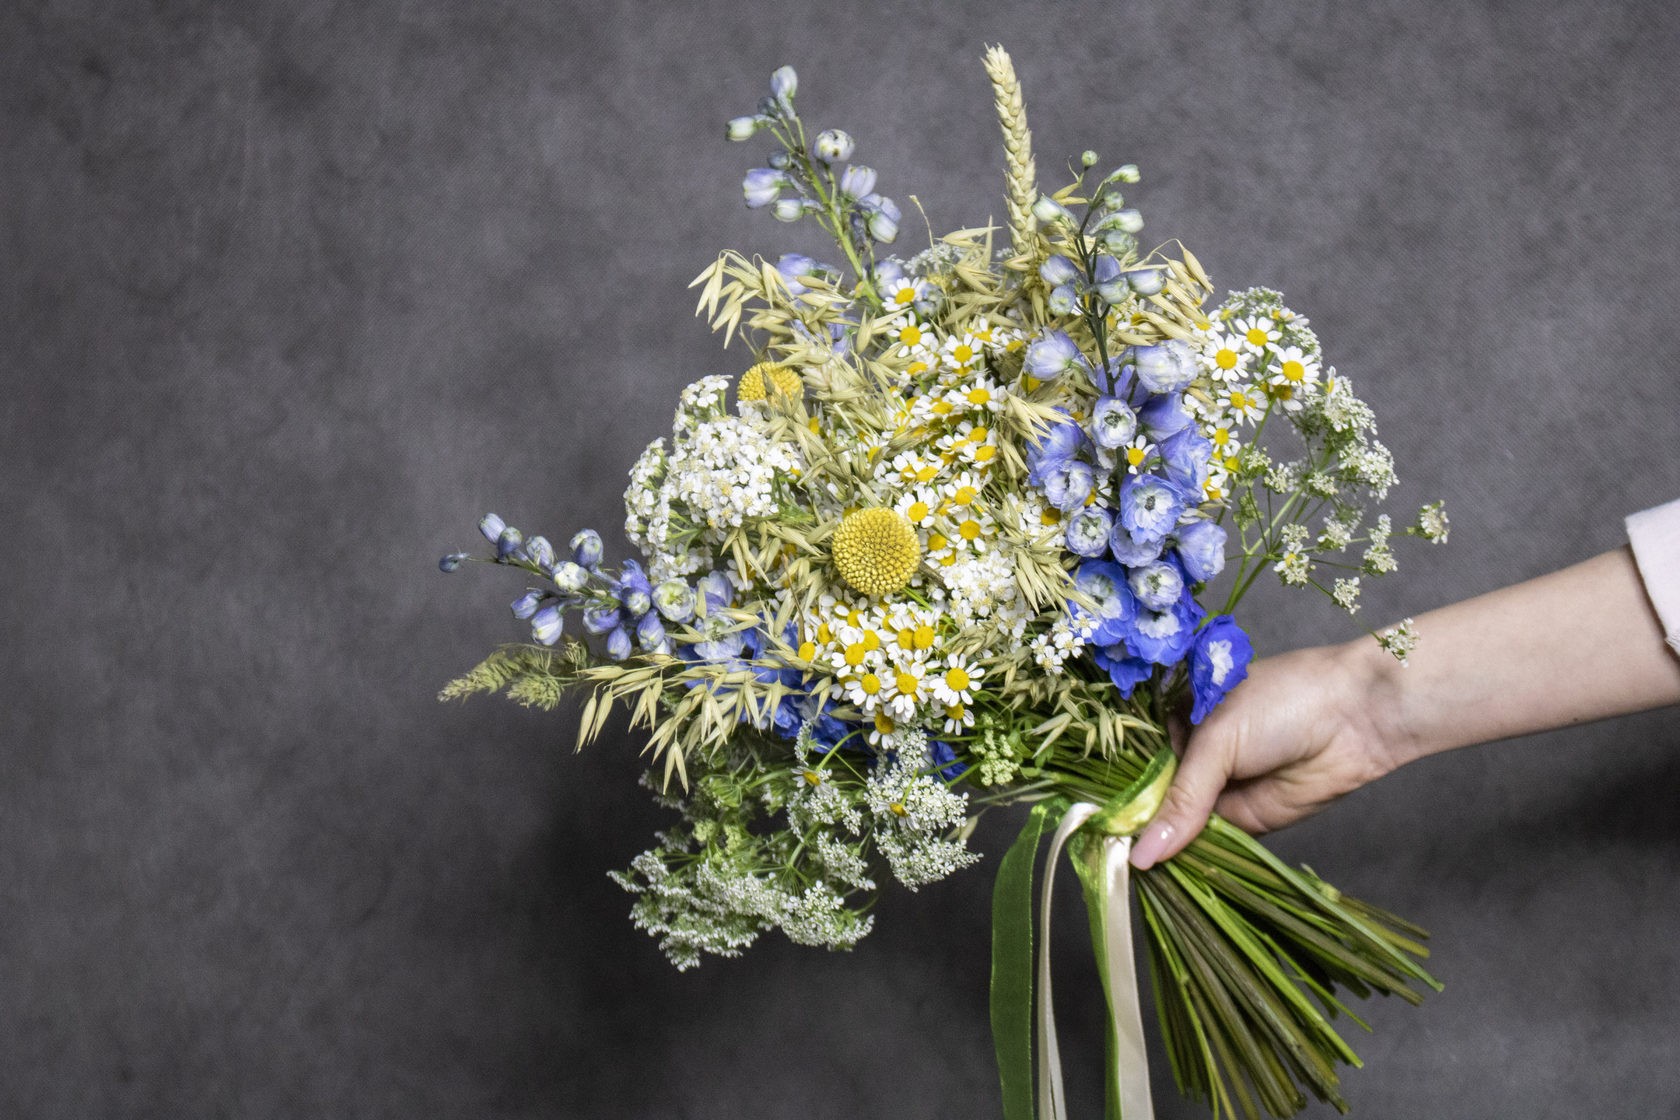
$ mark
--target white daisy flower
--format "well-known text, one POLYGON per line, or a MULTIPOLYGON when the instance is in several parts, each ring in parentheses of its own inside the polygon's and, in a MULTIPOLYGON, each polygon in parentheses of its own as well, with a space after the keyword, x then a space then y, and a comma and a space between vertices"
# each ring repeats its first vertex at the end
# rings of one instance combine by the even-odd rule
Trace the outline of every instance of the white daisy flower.
POLYGON ((893 507, 918 528, 930 528, 934 523, 941 502, 940 491, 926 487, 916 487, 901 494, 893 507))
POLYGON ((1122 446, 1119 450, 1127 466, 1128 473, 1136 475, 1156 452, 1156 448, 1148 439, 1146 435, 1139 433, 1128 443, 1122 446))
POLYGON ((1293 346, 1285 348, 1273 347, 1276 355, 1276 371, 1273 376, 1273 383, 1292 387, 1298 397, 1308 387, 1316 383, 1320 370, 1318 360, 1302 351, 1300 347, 1293 346))
POLYGON ((984 356, 984 344, 971 334, 965 332, 945 339, 940 351, 940 358, 946 368, 955 371, 965 371, 971 369, 984 356))
POLYGON ((871 671, 845 679, 841 683, 845 700, 866 713, 871 712, 880 704, 885 683, 878 673, 871 671))
POLYGON ((1207 335, 1202 345, 1203 363, 1211 378, 1217 382, 1243 378, 1247 375, 1251 358, 1251 353, 1240 335, 1216 332, 1207 335))
POLYGON ((886 286, 881 294, 883 305, 890 310, 909 308, 926 298, 928 287, 926 280, 909 277, 905 277, 886 286))
POLYGON ((1218 395, 1217 399, 1225 414, 1232 419, 1245 423, 1252 424, 1258 421, 1265 412, 1266 397, 1252 385, 1242 384, 1232 384, 1223 388, 1218 395))
POLYGON ((886 687, 883 693, 887 709, 895 720, 902 722, 913 720, 919 707, 930 697, 929 683, 926 676, 927 670, 925 663, 919 660, 897 663, 885 677, 886 687))
POLYGON ((959 703, 946 706, 942 727, 944 733, 949 735, 960 734, 973 726, 975 721, 974 713, 966 705, 959 703))
POLYGON ((1251 353, 1260 354, 1265 352, 1271 344, 1282 339, 1276 323, 1270 317, 1263 315, 1255 316, 1237 319, 1233 326, 1236 334, 1251 353))
POLYGON ((943 672, 932 680, 933 692, 941 702, 948 705, 967 705, 973 703, 973 695, 977 684, 986 674, 974 662, 962 659, 953 659, 947 665, 943 672))

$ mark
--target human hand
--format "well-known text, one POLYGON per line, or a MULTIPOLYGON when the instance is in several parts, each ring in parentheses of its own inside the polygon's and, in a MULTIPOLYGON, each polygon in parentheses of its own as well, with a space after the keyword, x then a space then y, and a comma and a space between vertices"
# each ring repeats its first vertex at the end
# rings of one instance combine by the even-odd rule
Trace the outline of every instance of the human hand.
POLYGON ((1396 730, 1382 714, 1380 679, 1352 647, 1325 647, 1292 652, 1254 663, 1246 679, 1191 733, 1163 807, 1134 844, 1131 860, 1144 869, 1179 852, 1195 838, 1213 811, 1249 833, 1272 831, 1315 813, 1338 798, 1396 768, 1396 730))

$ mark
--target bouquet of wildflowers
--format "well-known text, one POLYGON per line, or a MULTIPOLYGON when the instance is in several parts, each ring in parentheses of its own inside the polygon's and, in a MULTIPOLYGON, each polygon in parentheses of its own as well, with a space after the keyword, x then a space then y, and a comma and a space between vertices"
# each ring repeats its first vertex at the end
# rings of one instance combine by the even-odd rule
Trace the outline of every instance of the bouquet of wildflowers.
MULTIPOLYGON (((1189 250, 1143 247, 1141 215, 1121 197, 1140 177, 1130 164, 1102 174, 1088 151, 1060 190, 1039 188, 1018 84, 1006 53, 986 55, 1006 144, 1007 229, 959 229, 904 257, 891 254, 902 215, 840 129, 806 135, 791 68, 778 70, 756 112, 728 122, 731 140, 771 139, 769 165, 746 174, 745 202, 784 221, 815 221, 834 237, 836 262, 789 254, 772 263, 727 252, 698 276, 700 312, 753 352, 738 377, 703 376, 680 393, 670 436, 651 443, 630 470, 624 531, 640 555, 607 565, 598 533, 579 531, 564 551, 489 514, 480 525, 496 563, 527 577, 512 613, 531 624, 531 643, 503 647, 442 692, 446 699, 493 691, 545 709, 581 693, 580 746, 598 734, 616 705, 647 733, 648 789, 677 816, 616 880, 635 896, 632 915, 681 969, 741 951, 772 928, 801 944, 847 949, 871 931, 874 895, 890 879, 916 891, 980 860, 966 843, 980 812, 1030 804, 1021 838, 1000 863, 994 912, 994 1022, 1009 1120, 1035 1114, 1032 1021, 1038 1007, 1037 1113, 1062 1114, 1046 973, 1031 970, 1033 865, 1043 832, 1071 841, 1110 998, 1110 1115, 1148 1110, 1120 1069, 1137 1050, 1124 843, 1158 805, 1173 768, 1168 717, 1200 722, 1245 675, 1252 648, 1234 613, 1247 590, 1268 573, 1356 612, 1361 579, 1394 570, 1391 518, 1374 510, 1395 481, 1393 465, 1350 381, 1327 365, 1314 332, 1274 291, 1253 287, 1210 306, 1213 286, 1189 250)), ((1348 992, 1421 998, 1421 931, 1275 859, 1258 841, 1217 819, 1182 854, 1135 877, 1162 1036, 1179 1086, 1221 1115, 1293 1114, 1311 1093, 1340 1106, 1336 1065, 1358 1060, 1330 1024, 1348 992)), ((1437 504, 1406 531, 1441 541, 1447 522, 1437 504)), ((1375 637, 1403 661, 1412 641, 1409 623, 1375 637)))

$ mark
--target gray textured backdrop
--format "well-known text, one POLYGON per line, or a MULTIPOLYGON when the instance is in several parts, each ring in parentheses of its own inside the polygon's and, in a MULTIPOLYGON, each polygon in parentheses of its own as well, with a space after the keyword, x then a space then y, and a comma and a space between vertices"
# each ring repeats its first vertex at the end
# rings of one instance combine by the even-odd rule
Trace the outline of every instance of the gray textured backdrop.
MULTIPOLYGON (((752 106, 775 65, 796 64, 808 116, 852 129, 889 195, 917 194, 940 229, 1000 213, 999 149, 979 55, 988 40, 1008 45, 1024 79, 1043 169, 1086 147, 1140 164, 1150 235, 1183 237, 1222 283, 1281 286, 1375 403, 1406 480, 1400 504, 1444 495, 1455 523, 1447 550, 1416 550, 1366 608, 1374 624, 1618 546, 1623 513, 1677 495, 1677 10, 1670 4, 953 4, 930 10, 789 0, 775 4, 11 2, 0 8, 0 572, 0 1115, 28 1117, 964 1117, 997 1115, 986 1018, 988 870, 883 903, 878 933, 848 956, 765 942, 746 958, 678 977, 625 918, 629 899, 608 882, 663 818, 634 787, 636 745, 615 733, 584 757, 570 753, 571 722, 495 702, 440 708, 435 688, 497 642, 519 637, 503 572, 439 576, 435 555, 470 542, 485 509, 555 537, 595 524, 617 545, 622 477, 689 379, 739 368, 694 319, 685 283, 724 246, 773 254, 808 242, 739 204, 738 178, 763 150, 722 141, 721 121, 752 106)), ((1680 976, 1673 934, 1680 911, 1680 737, 1672 710, 1427 761, 1277 839, 1279 850, 1431 927, 1446 991, 1419 1010, 1379 1003, 1347 1091, 1362 1117, 1680 1115, 1680 976)), ((1099 1005, 1078 920, 1066 920, 1059 948, 1077 1114, 1098 1109, 1099 1005)), ((1347 636, 1332 612, 1278 592, 1259 596, 1250 622, 1267 648, 1347 636)), ((1162 1117, 1197 1116, 1156 1063, 1162 1117)), ((981 834, 994 859, 1008 829, 981 834)))

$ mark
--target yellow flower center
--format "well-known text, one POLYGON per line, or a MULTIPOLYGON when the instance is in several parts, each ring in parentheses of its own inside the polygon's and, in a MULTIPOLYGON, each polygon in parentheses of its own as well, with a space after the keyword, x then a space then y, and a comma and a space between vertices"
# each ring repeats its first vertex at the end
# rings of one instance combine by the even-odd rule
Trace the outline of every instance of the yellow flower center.
POLYGON ((803 772, 803 777, 810 785, 815 786, 820 785, 822 780, 821 774, 817 771, 808 769, 803 772))
POLYGON ((831 547, 832 558, 840 576, 851 587, 862 594, 878 596, 890 594, 904 588, 921 561, 921 544, 909 519, 891 509, 877 507, 858 511, 845 517, 835 531, 831 547))
POLYGON ((816 646, 810 641, 804 641, 799 647, 797 653, 798 657, 802 660, 809 661, 814 659, 816 652, 816 646))
POLYGON ((766 362, 756 364, 741 375, 737 384, 737 400, 745 402, 766 400, 770 392, 794 398, 802 397, 804 385, 800 375, 789 367, 766 362))
POLYGON ((901 342, 907 345, 914 346, 921 342, 922 332, 916 324, 912 323, 904 326, 899 332, 898 337, 901 342))
POLYGON ((1269 333, 1260 327, 1253 327, 1248 330, 1245 335, 1248 342, 1256 346, 1264 345, 1269 339, 1269 333))
POLYGON ((902 696, 913 697, 919 692, 920 680, 913 674, 899 671, 896 675, 895 683, 897 690, 902 696))
POLYGON ((968 392, 966 396, 970 404, 977 406, 984 406, 990 402, 991 395, 988 389, 982 388, 976 388, 968 392))
POLYGON ((1300 382, 1304 380, 1305 373, 1304 364, 1298 361, 1290 360, 1282 363, 1281 370, 1284 378, 1292 382, 1300 382))
POLYGON ((1236 351, 1228 348, 1222 348, 1215 354, 1215 361, 1219 368, 1227 370, 1235 369, 1239 357, 1236 351))
POLYGON ((926 502, 918 500, 912 503, 906 512, 909 519, 913 522, 921 522, 929 516, 929 508, 926 502))
POLYGON ((963 505, 967 505, 971 503, 977 495, 976 489, 972 486, 964 485, 957 490, 953 497, 956 504, 963 505))
POLYGON ((959 533, 965 540, 972 541, 976 540, 981 534, 982 529, 979 523, 971 518, 961 523, 958 529, 959 533))
POLYGON ((1145 448, 1137 447, 1134 446, 1126 448, 1125 454, 1128 465, 1133 467, 1141 465, 1145 459, 1147 452, 1145 448))
POLYGON ((867 695, 873 696, 879 692, 881 687, 881 681, 877 674, 871 673, 865 673, 859 681, 861 690, 867 695))
POLYGON ((935 636, 933 628, 928 625, 924 624, 917 627, 914 634, 914 641, 916 648, 923 650, 930 648, 933 644, 935 636))
POLYGON ((973 361, 974 353, 972 347, 966 344, 959 344, 953 348, 952 354, 953 358, 959 365, 966 365, 973 361))
POLYGON ((862 664, 866 657, 868 652, 863 643, 859 642, 847 646, 844 651, 844 660, 847 665, 854 668, 862 664))
POLYGON ((970 683, 970 679, 965 669, 959 666, 948 669, 945 675, 945 684, 953 691, 961 691, 967 689, 970 683))

